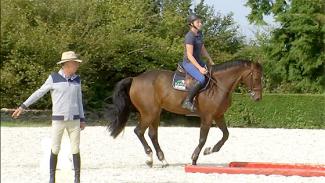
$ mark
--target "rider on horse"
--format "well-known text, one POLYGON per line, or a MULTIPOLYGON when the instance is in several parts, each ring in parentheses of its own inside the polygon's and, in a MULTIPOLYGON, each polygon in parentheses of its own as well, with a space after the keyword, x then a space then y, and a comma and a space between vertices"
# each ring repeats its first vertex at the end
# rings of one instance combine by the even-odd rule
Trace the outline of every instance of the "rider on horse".
POLYGON ((190 14, 187 21, 190 28, 189 32, 185 35, 185 49, 184 53, 183 66, 187 73, 189 73, 195 80, 194 84, 190 90, 188 95, 182 104, 182 107, 189 110, 189 111, 194 112, 196 109, 193 104, 193 100, 196 95, 199 91, 204 85, 206 81, 204 75, 208 73, 206 68, 206 64, 201 60, 201 55, 208 58, 209 64, 213 65, 214 64, 206 49, 204 45, 203 38, 201 31, 202 25, 202 21, 200 17, 195 14, 190 14))

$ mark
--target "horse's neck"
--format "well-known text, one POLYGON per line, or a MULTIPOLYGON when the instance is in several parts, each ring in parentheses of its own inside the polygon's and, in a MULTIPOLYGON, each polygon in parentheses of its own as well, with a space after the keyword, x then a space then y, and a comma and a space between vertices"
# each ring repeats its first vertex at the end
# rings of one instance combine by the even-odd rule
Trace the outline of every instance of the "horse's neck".
POLYGON ((224 71, 219 71, 221 72, 216 73, 216 78, 218 78, 219 84, 223 86, 218 87, 221 88, 222 88, 223 92, 227 91, 228 94, 232 93, 234 90, 238 85, 243 75, 248 68, 246 67, 233 67, 235 68, 230 68, 224 71))

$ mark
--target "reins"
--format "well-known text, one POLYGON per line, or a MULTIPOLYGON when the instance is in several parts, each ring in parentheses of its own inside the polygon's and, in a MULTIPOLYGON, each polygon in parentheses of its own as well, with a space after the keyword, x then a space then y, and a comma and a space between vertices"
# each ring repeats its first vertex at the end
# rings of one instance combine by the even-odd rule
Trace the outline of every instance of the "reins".
POLYGON ((220 87, 221 82, 216 79, 212 77, 212 67, 210 67, 207 75, 206 75, 209 79, 211 81, 224 92, 226 93, 230 92, 228 90, 221 86, 220 87))

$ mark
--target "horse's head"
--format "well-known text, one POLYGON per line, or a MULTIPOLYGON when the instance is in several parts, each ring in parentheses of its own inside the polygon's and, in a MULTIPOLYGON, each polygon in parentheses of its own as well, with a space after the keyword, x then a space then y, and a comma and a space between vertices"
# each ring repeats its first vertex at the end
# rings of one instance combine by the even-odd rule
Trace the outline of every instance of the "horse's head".
POLYGON ((250 95, 254 101, 260 101, 258 100, 262 99, 262 66, 258 63, 251 63, 250 69, 246 72, 245 71, 242 77, 242 83, 249 89, 250 95))

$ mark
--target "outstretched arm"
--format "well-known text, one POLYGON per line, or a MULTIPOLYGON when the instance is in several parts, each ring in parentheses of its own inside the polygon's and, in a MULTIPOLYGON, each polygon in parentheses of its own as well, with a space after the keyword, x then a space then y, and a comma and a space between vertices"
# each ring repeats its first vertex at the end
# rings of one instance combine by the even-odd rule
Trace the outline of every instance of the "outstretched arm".
POLYGON ((47 93, 52 87, 53 81, 51 76, 48 77, 48 78, 42 86, 37 90, 22 104, 16 109, 12 115, 13 118, 17 118, 22 112, 26 108, 34 103, 47 93))

